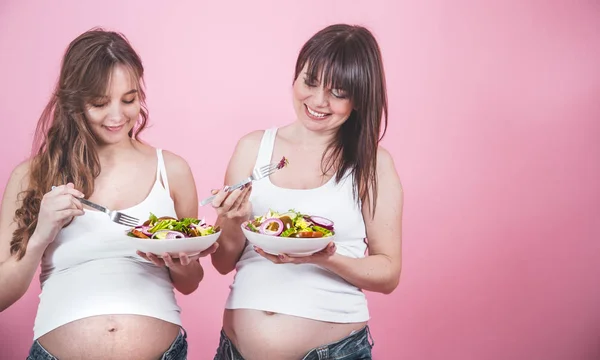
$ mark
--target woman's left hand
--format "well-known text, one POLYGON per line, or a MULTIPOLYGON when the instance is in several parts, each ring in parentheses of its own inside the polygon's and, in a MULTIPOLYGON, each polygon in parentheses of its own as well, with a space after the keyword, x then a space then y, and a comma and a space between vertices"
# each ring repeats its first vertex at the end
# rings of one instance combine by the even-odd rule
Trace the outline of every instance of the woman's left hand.
POLYGON ((255 246, 254 248, 257 253, 276 264, 281 264, 288 263, 297 264, 310 263, 317 264, 326 260, 336 253, 336 246, 334 242, 330 242, 324 249, 320 251, 309 256, 299 257, 292 257, 286 254, 280 254, 277 256, 265 253, 263 250, 255 246))
POLYGON ((165 266, 169 268, 187 266, 202 257, 207 256, 215 252, 218 247, 218 243, 215 243, 207 249, 203 251, 198 254, 191 256, 185 253, 179 253, 179 258, 174 258, 167 253, 165 253, 161 256, 156 254, 137 251, 137 254, 141 257, 151 262, 160 267, 164 267, 165 266))

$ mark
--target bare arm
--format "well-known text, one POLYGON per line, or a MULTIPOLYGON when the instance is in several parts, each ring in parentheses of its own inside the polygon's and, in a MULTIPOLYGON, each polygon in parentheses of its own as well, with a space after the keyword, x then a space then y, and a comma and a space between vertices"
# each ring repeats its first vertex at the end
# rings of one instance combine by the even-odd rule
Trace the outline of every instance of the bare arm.
POLYGON ((17 198, 20 191, 26 186, 27 170, 28 164, 24 163, 15 168, 9 179, 4 192, 2 203, 0 210, 0 290, 0 312, 9 307, 24 295, 30 284, 40 262, 44 249, 36 248, 28 248, 26 254, 23 259, 17 262, 16 257, 10 255, 10 244, 12 237, 12 233, 16 230, 17 225, 13 220, 15 212, 21 205, 17 198))
POLYGON ((403 190, 392 159, 389 153, 380 147, 378 154, 377 174, 378 184, 377 206, 375 216, 371 217, 369 204, 363 205, 363 213, 367 232, 368 244, 368 256, 361 259, 355 259, 336 254, 324 260, 320 265, 328 269, 361 289, 388 294, 392 292, 398 285, 401 271, 402 255, 402 228, 403 190))
POLYGON ((335 246, 332 242, 323 251, 308 257, 294 258, 284 255, 280 258, 258 250, 260 254, 275 263, 314 263, 333 272, 355 286, 365 290, 387 294, 391 293, 398 286, 401 270, 403 190, 391 157, 388 152, 380 148, 378 154, 377 173, 378 185, 377 206, 375 216, 370 215, 370 204, 363 204, 363 215, 365 222, 368 241, 368 256, 358 259, 345 256, 335 253, 335 246))
MULTIPOLYGON (((213 206, 217 208, 218 217, 216 223, 223 229, 218 241, 219 247, 216 252, 211 255, 213 265, 219 273, 226 274, 234 270, 244 248, 246 239, 240 227, 241 223, 251 217, 251 206, 248 202, 251 188, 236 190, 228 194, 219 193, 213 202, 213 206)), ((240 139, 229 162, 225 177, 225 185, 232 185, 251 175, 254 167, 263 131, 257 131, 249 134, 240 139)))
MULTIPOLYGON (((196 218, 198 215, 198 206, 197 191, 193 175, 187 162, 182 158, 170 152, 164 151, 165 165, 167 172, 170 186, 171 195, 174 200, 176 212, 179 218, 188 217, 196 218)), ((184 295, 190 294, 196 290, 204 275, 204 270, 198 259, 184 266, 170 266, 169 268, 171 279, 175 288, 184 295)))
POLYGON ((73 199, 84 195, 73 189, 72 184, 68 186, 61 186, 50 194, 46 194, 42 200, 37 228, 29 240, 24 257, 19 260, 9 252, 13 233, 18 226, 14 220, 15 211, 21 206, 18 196, 28 185, 28 163, 22 163, 13 170, 4 192, 0 213, 0 311, 5 310, 22 297, 27 290, 39 265, 43 254, 48 244, 52 242, 62 227, 71 217, 84 214, 80 203, 73 199))

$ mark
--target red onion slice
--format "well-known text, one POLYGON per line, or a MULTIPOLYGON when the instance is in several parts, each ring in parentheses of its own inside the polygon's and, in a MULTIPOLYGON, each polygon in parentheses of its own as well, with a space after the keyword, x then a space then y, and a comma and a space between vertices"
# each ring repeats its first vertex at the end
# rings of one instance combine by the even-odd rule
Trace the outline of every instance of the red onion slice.
POLYGON ((317 225, 332 231, 334 224, 334 222, 326 218, 319 216, 312 216, 311 215, 310 220, 317 225))
POLYGON ((168 230, 160 230, 153 234, 152 237, 154 239, 175 239, 186 238, 185 234, 182 233, 178 231, 168 230))
POLYGON ((280 219, 276 218, 269 218, 262 223, 259 230, 261 234, 276 236, 280 235, 283 232, 284 226, 283 222, 280 219), (271 229, 275 223, 276 225, 276 229, 271 229))

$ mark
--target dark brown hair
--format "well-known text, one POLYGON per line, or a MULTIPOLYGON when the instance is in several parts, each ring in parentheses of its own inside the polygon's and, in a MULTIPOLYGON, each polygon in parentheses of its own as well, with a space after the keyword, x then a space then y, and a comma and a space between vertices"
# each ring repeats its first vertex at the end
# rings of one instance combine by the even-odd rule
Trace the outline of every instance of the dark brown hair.
POLYGON ((319 79, 326 88, 343 90, 353 105, 354 109, 324 153, 321 164, 323 174, 335 168, 337 182, 341 181, 349 170, 354 176, 354 198, 363 202, 372 202, 371 215, 375 213, 377 193, 377 175, 376 170, 378 146, 387 129, 387 99, 385 78, 380 48, 372 33, 364 27, 344 24, 336 24, 327 27, 316 33, 304 44, 297 59, 294 78, 296 80, 306 65, 309 79, 319 79))
POLYGON ((29 166, 29 186, 20 196, 22 200, 21 207, 14 213, 18 228, 14 231, 10 247, 11 253, 21 259, 25 254, 28 241, 36 228, 42 197, 52 186, 71 182, 88 197, 94 192, 94 181, 100 172, 100 165, 96 150, 97 140, 90 129, 85 116, 85 106, 96 98, 106 94, 112 71, 117 64, 127 68, 136 83, 141 107, 140 118, 129 135, 134 139, 146 127, 148 114, 145 104, 145 93, 143 87, 143 67, 141 59, 131 46, 125 36, 119 33, 95 28, 82 34, 72 41, 63 56, 59 78, 52 96, 39 118, 34 139, 32 156, 29 166))

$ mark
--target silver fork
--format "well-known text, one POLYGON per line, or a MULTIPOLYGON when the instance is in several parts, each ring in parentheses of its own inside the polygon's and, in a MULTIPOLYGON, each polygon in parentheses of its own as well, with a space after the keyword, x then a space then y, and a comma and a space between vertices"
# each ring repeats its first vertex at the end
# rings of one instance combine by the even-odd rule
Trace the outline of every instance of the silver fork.
MULTIPOLYGON (((114 210, 111 210, 105 207, 92 202, 86 199, 82 198, 78 198, 79 201, 84 204, 101 212, 103 212, 108 215, 111 221, 124 225, 133 227, 139 225, 139 219, 114 210)), ((57 186, 52 186, 53 191, 57 186)))
MULTIPOLYGON (((243 187, 245 185, 253 181, 259 180, 266 177, 272 175, 279 167, 279 163, 273 163, 271 164, 265 165, 257 169, 254 169, 252 175, 232 186, 226 187, 225 191, 229 192, 243 187)), ((203 206, 209 203, 214 199, 216 195, 212 195, 204 199, 199 203, 203 206)))
POLYGON ((111 210, 105 207, 92 202, 86 199, 80 198, 78 200, 82 203, 90 207, 100 211, 106 213, 113 222, 132 227, 138 226, 140 220, 136 218, 115 210, 111 210))

